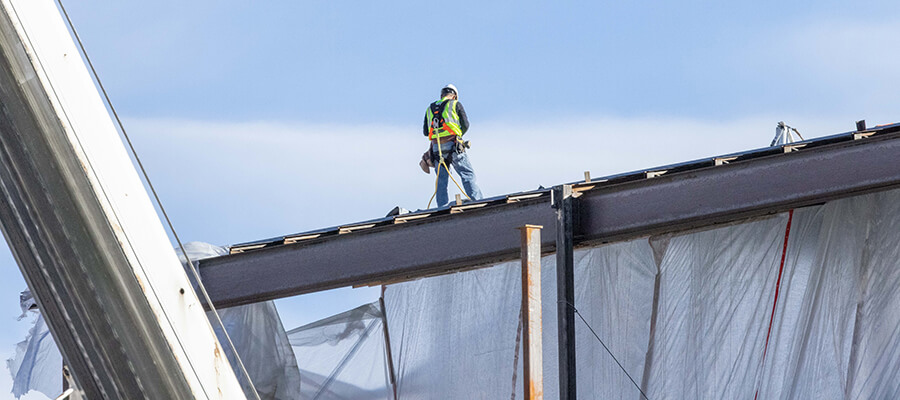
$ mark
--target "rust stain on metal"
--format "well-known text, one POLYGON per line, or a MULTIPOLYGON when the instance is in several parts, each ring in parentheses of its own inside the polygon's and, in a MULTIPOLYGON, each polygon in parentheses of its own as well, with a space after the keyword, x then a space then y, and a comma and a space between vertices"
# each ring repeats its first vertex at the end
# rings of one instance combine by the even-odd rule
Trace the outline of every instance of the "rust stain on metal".
POLYGON ((530 382, 530 394, 529 399, 532 400, 542 400, 543 398, 542 386, 537 386, 536 387, 535 382, 530 382))
MULTIPOLYGON (((224 360, 222 358, 222 353, 221 349, 217 340, 214 343, 214 365, 217 383, 221 381, 221 375, 220 366, 224 360)), ((219 394, 219 398, 223 398, 223 393, 221 389, 221 383, 216 385, 219 394)))
POLYGON ((146 292, 146 287, 145 289, 144 283, 139 274, 134 274, 134 276, 142 291, 146 292))
POLYGON ((534 225, 526 225, 521 228, 521 241, 522 305, 524 315, 522 321, 524 335, 523 346, 523 391, 526 399, 543 399, 542 352, 542 345, 541 286, 540 282, 541 266, 540 260, 541 250, 540 226, 534 225))

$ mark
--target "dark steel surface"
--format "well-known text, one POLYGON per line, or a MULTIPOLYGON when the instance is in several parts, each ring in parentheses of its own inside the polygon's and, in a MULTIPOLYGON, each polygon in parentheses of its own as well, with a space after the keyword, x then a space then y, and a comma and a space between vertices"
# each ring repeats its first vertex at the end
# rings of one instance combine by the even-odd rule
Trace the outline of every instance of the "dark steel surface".
POLYGON ((573 400, 577 398, 575 325, 574 270, 574 233, 577 214, 571 185, 562 185, 553 188, 553 207, 556 213, 556 252, 557 274, 557 299, 559 394, 560 400, 573 400))
POLYGON ((843 197, 900 186, 900 138, 895 134, 871 137, 833 145, 804 149, 787 154, 777 154, 741 163, 735 163, 679 174, 665 175, 642 182, 632 182, 585 192, 578 200, 580 213, 576 240, 581 244, 615 241, 632 237, 689 229, 816 204, 843 197))
MULTIPOLYGON (((255 251, 200 261, 201 274, 210 295, 217 307, 225 307, 362 283, 383 282, 440 273, 474 265, 516 259, 519 254, 519 239, 516 229, 526 224, 542 225, 548 228, 555 225, 555 216, 545 200, 538 200, 489 207, 457 214, 449 214, 423 222, 411 222, 368 229, 360 232, 317 239, 255 251)), ((548 229, 544 243, 548 251, 553 248, 554 229, 548 229)))
MULTIPOLYGON (((574 190, 582 195, 574 200, 579 215, 575 222, 575 246, 606 242, 676 231, 758 216, 900 185, 900 123, 800 142, 627 173, 573 184, 574 190), (649 179, 647 172, 665 172, 649 179)), ((347 232, 344 228, 367 224, 358 223, 315 231, 319 237, 285 245, 286 240, 302 234, 251 242, 258 250, 200 261, 201 275, 216 305, 225 307, 350 285, 367 284, 427 276, 515 258, 517 243, 500 233, 524 224, 545 225, 544 251, 553 251, 556 221, 550 206, 550 190, 541 189, 464 205, 485 207, 454 213, 459 207, 448 207, 370 221, 373 227, 347 232), (396 223, 411 216, 424 216, 410 222, 396 223), (517 202, 522 196, 539 196, 517 202)))
POLYGON ((78 385, 89 399, 184 399, 194 398, 183 375, 171 372, 180 369, 131 269, 78 161, 43 88, 40 84, 4 9, 0 4, 0 197, 0 220, 4 236, 78 385))
MULTIPOLYGON (((461 209, 466 209, 473 204, 478 205, 493 206, 519 202, 518 198, 536 196, 540 198, 549 199, 549 190, 543 189, 487 198, 474 202, 467 202, 460 206, 450 205, 442 207, 424 210, 419 210, 405 214, 386 217, 324 228, 293 234, 231 245, 232 253, 243 252, 245 248, 255 249, 260 245, 266 248, 290 244, 290 239, 301 236, 318 235, 324 237, 341 235, 340 231, 345 228, 372 224, 376 227, 390 226, 396 224, 400 221, 422 215, 426 219, 433 219, 452 214, 461 209)), ((422 222, 418 218, 416 221, 422 222)))

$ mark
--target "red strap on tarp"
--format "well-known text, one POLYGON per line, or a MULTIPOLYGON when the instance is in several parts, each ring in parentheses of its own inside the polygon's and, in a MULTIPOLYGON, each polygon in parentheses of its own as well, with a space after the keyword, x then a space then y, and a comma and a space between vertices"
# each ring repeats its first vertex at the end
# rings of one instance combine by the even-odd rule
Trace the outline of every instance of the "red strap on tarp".
MULTIPOLYGON (((776 283, 774 299, 768 327, 763 356, 763 366, 766 357, 768 344, 770 336, 780 288, 780 284, 782 277, 786 256, 790 231, 791 229, 792 219, 794 210, 789 210, 789 216, 785 231, 784 238, 783 249, 776 283)), ((759 387, 757 389, 753 400, 757 399, 759 387)))

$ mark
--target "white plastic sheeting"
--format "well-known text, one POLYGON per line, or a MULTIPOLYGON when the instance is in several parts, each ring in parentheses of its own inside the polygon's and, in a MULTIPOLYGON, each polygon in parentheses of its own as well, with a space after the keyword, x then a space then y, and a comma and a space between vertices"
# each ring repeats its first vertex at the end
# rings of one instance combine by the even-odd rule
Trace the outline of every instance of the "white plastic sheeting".
MULTIPOLYGON (((659 289, 656 298, 651 290, 639 300, 658 303, 654 321, 649 313, 641 316, 644 321, 656 323, 649 340, 631 343, 647 351, 650 342, 654 350, 648 353, 646 364, 636 371, 646 370, 643 381, 651 398, 750 398, 754 393, 771 313, 771 306, 783 247, 786 219, 783 214, 774 217, 728 227, 676 236, 670 240, 658 270, 659 289)), ((655 284, 651 278, 645 284, 655 284)))
MULTIPOLYGON (((430 278, 388 286, 385 295, 392 351, 398 380, 398 398, 403 400, 440 398, 453 399, 509 399, 513 390, 512 376, 515 370, 522 371, 522 356, 514 368, 516 335, 521 299, 519 262, 514 262, 468 272, 430 278)), ((521 385, 515 385, 518 398, 522 396, 521 385)))
POLYGON ((42 393, 52 399, 62 393, 63 383, 63 359, 51 335, 48 327, 39 311, 30 291, 26 290, 21 294, 20 301, 22 313, 18 320, 25 318, 30 311, 36 315, 35 320, 25 340, 17 344, 15 356, 7 361, 7 366, 13 378, 12 394, 18 398, 33 390, 42 393))
POLYGON ((873 399, 900 398, 900 191, 890 191, 828 203, 819 208, 794 215, 795 222, 801 222, 791 239, 786 264, 782 295, 785 301, 779 300, 765 367, 762 373, 763 384, 759 392, 759 398, 830 398, 873 399))
MULTIPOLYGON (((296 400, 301 387, 299 370, 295 358, 276 308, 274 302, 269 301, 217 310, 246 368, 261 399, 284 400, 296 400)), ((220 329, 216 329, 217 335, 242 385, 247 392, 246 378, 237 369, 237 363, 220 329)))
MULTIPOLYGON (((623 242, 575 251, 576 307, 650 399, 793 398, 900 398, 900 191, 895 190, 840 200, 731 225, 623 242)), ((520 290, 518 261, 483 269, 389 286, 385 295, 400 399, 426 399, 440 392, 444 398, 510 399, 520 290)), ((578 396, 584 399, 641 398, 641 394, 583 323, 576 318, 578 396)), ((555 258, 542 258, 544 376, 545 398, 556 398, 558 391, 556 327, 555 258)))
POLYGON ((298 360, 302 381, 300 399, 307 400, 333 400, 352 399, 359 400, 374 399, 387 400, 393 398, 387 367, 383 319, 379 301, 361 306, 349 311, 291 330, 287 334, 298 360))
MULTIPOLYGON (((274 302, 269 301, 217 310, 219 315, 261 399, 266 400, 292 400, 297 399, 300 391, 300 376, 296 361, 274 302)), ((202 242, 190 242, 184 244, 186 252, 192 261, 227 254, 227 249, 202 242)), ((238 368, 237 361, 225 337, 211 312, 207 312, 219 340, 245 392, 251 393, 246 377, 238 368)), ((186 263, 179 248, 177 252, 183 263, 186 263)))

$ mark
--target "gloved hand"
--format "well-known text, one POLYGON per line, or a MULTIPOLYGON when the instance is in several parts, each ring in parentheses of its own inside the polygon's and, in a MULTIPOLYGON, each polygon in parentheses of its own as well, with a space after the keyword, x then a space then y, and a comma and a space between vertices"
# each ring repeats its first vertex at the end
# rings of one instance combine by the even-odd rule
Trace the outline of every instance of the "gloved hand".
POLYGON ((468 141, 457 140, 456 143, 456 152, 459 153, 464 153, 466 149, 470 148, 470 142, 468 141))

